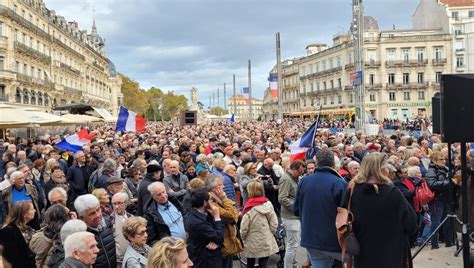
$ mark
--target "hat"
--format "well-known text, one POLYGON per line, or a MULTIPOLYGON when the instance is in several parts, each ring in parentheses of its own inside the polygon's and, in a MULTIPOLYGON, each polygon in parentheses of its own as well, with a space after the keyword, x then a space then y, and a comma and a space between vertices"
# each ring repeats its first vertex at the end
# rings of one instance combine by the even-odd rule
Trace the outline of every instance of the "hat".
POLYGON ((162 170, 162 168, 158 165, 151 164, 153 165, 148 165, 147 168, 147 173, 149 173, 149 174, 157 172, 162 170))
POLYGON ((233 153, 233 155, 238 157, 241 156, 241 151, 239 150, 234 150, 233 153))
POLYGON ((122 181, 124 180, 120 178, 115 176, 112 176, 107 179, 107 184, 110 185, 114 183, 124 182, 122 181))
POLYGON ((378 144, 374 143, 372 143, 366 148, 369 150, 378 150, 379 148, 378 144))
POLYGON ((215 137, 212 137, 208 140, 213 141, 217 141, 219 140, 215 137))
POLYGON ((232 152, 233 151, 233 147, 232 146, 228 146, 226 147, 225 147, 224 151, 227 152, 227 151, 232 152))
POLYGON ((204 170, 208 170, 209 172, 209 170, 208 166, 202 163, 200 163, 196 166, 195 170, 197 175, 200 171, 204 170))

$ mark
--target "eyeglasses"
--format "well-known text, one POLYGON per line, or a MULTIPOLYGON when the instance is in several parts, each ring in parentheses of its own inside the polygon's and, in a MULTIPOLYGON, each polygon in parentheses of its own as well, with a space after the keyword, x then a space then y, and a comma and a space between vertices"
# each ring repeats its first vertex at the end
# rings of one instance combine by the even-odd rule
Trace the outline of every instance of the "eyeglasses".
POLYGON ((138 236, 142 236, 146 234, 147 233, 145 229, 144 231, 140 232, 138 232, 134 235, 138 236))
POLYGON ((65 202, 65 200, 61 199, 57 199, 59 200, 55 200, 51 201, 52 206, 53 205, 58 204, 64 204, 65 202))
POLYGON ((114 202, 111 204, 116 205, 123 205, 127 202, 114 202))

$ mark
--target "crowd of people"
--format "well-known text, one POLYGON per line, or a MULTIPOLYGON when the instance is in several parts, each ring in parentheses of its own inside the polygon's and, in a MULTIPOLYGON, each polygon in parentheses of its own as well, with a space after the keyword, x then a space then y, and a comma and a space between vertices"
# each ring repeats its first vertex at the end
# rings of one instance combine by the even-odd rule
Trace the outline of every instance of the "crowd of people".
MULTIPOLYGON (((270 257, 280 250, 274 235, 280 225, 286 230, 284 267, 295 267, 298 246, 306 249, 309 263, 314 267, 342 267, 343 261, 335 223, 338 207, 349 207, 354 216, 353 230, 360 245, 360 254, 354 257, 354 267, 404 267, 411 262, 410 249, 424 242, 448 213, 455 213, 458 208, 460 157, 459 143, 448 148, 437 135, 424 134, 416 139, 395 130, 394 135, 369 137, 359 132, 334 134, 325 129, 315 132, 314 150, 301 160, 291 160, 290 144, 299 138, 312 122, 294 121, 274 122, 204 123, 197 126, 179 126, 172 123, 150 123, 143 133, 120 133, 114 131, 114 125, 99 125, 87 128, 95 137, 93 142, 74 152, 55 146, 62 137, 46 135, 31 140, 12 137, 0 141, 0 190, 2 194, 0 205, 0 242, 2 260, 6 267, 217 267, 231 267, 237 254, 247 257, 247 267, 267 267, 270 257), (424 183, 436 194, 430 202, 420 203, 416 191, 424 183)), ((455 237, 454 224, 449 220, 431 240, 432 249, 438 248, 440 239, 448 247, 453 245, 455 237)), ((472 151, 467 155, 471 161, 472 151)))

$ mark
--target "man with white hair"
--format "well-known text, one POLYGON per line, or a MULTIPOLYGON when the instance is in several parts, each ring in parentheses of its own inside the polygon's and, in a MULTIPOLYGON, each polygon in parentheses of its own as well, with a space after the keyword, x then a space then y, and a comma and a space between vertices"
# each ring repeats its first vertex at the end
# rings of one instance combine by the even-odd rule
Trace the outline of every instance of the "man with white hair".
POLYGON ((173 159, 170 164, 170 174, 164 177, 163 182, 166 188, 168 195, 177 198, 181 203, 188 190, 187 189, 188 179, 185 175, 180 172, 179 166, 179 162, 173 159))
POLYGON ((49 191, 48 196, 49 205, 60 204, 66 207, 68 198, 67 197, 67 192, 61 187, 56 187, 52 189, 49 191))
POLYGON ((75 201, 74 205, 79 218, 85 222, 87 226, 87 231, 93 233, 97 241, 99 241, 99 252, 96 263, 94 267, 100 268, 105 267, 111 268, 117 266, 116 257, 116 249, 114 235, 114 230, 111 228, 101 226, 102 218, 102 214, 99 201, 94 195, 88 194, 79 196, 75 201))
POLYGON ((150 199, 145 207, 144 217, 147 221, 147 231, 148 235, 147 244, 152 245, 157 241, 166 236, 176 237, 186 239, 186 233, 184 227, 184 222, 182 214, 182 207, 179 201, 174 196, 168 196, 165 186, 162 182, 154 182, 148 186, 148 190, 150 193, 152 198, 150 199))
POLYGON ((128 241, 124 236, 122 230, 123 223, 129 218, 134 216, 126 211, 127 206, 129 203, 129 199, 127 194, 123 192, 117 192, 112 197, 112 201, 113 211, 110 216, 111 222, 114 228, 115 232, 115 241, 117 257, 117 263, 121 266, 124 254, 126 250, 129 243, 128 241))
POLYGON ((360 165, 357 161, 352 160, 347 164, 348 170, 348 174, 345 175, 344 178, 348 183, 359 173, 360 165))
POLYGON ((51 251, 51 255, 47 264, 46 263, 47 267, 57 267, 63 262, 65 257, 64 248, 64 243, 67 237, 75 233, 80 232, 84 232, 87 230, 87 226, 82 220, 72 219, 63 224, 60 230, 60 241, 55 242, 51 251))
POLYGON ((79 232, 71 235, 64 241, 65 258, 64 262, 59 266, 60 268, 83 267, 92 267, 95 263, 98 256, 99 250, 97 241, 95 239, 93 234, 89 232, 79 232))

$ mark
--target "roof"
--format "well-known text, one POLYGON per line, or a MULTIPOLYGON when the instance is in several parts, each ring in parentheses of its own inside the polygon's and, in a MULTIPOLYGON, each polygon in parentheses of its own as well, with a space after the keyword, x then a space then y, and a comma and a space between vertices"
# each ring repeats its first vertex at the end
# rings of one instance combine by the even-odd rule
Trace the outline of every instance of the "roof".
POLYGON ((450 7, 455 7, 474 6, 474 0, 439 0, 439 2, 446 5, 450 7))

